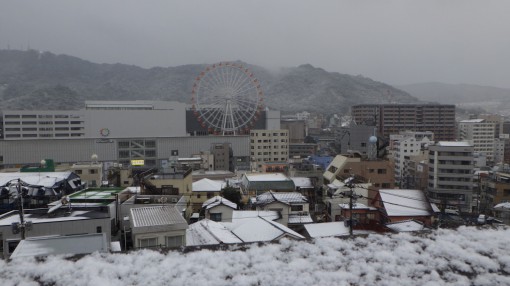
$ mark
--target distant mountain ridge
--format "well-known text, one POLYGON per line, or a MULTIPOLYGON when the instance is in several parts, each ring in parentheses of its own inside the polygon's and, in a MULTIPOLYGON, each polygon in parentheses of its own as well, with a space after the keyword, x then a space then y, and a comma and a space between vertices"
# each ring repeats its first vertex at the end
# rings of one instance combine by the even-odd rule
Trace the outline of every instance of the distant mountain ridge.
POLYGON ((397 86, 401 89, 407 92, 420 100, 430 102, 436 102, 444 104, 456 104, 458 107, 468 109, 481 109, 486 112, 497 113, 504 115, 510 115, 510 89, 487 86, 483 86, 470 84, 450 84, 433 82, 431 83, 421 83, 397 86))
MULTIPOLYGON (((174 67, 156 67, 147 69, 131 65, 119 64, 97 64, 67 55, 56 55, 49 52, 6 50, 0 50, 0 109, 72 109, 82 107, 84 100, 174 100, 187 103, 191 102, 191 89, 194 81, 198 74, 205 69, 206 65, 186 65, 174 67)), ((414 103, 418 101, 407 93, 391 86, 365 77, 330 72, 308 65, 282 69, 276 72, 257 66, 245 64, 260 81, 265 97, 265 103, 268 107, 286 112, 308 111, 329 114, 347 112, 352 105, 367 103, 414 103)))

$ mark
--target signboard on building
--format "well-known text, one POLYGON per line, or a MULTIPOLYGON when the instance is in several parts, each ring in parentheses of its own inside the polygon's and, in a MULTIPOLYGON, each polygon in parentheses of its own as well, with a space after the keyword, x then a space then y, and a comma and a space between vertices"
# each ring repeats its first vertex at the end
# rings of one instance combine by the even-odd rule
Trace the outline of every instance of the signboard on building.
POLYGON ((144 160, 142 159, 134 159, 132 160, 131 161, 131 165, 134 166, 144 166, 144 160))

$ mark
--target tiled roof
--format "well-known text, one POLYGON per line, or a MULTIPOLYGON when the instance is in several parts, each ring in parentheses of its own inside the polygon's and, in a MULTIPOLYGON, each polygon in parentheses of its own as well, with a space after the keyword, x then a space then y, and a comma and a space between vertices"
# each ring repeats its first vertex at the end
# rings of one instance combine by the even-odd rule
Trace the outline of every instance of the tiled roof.
POLYGON ((147 207, 133 208, 130 210, 133 222, 132 222, 134 227, 160 226, 165 225, 177 224, 186 223, 186 221, 175 207, 167 205, 168 206, 153 206, 147 207))
POLYGON ((220 196, 214 196, 214 197, 208 200, 203 203, 202 207, 204 207, 207 209, 217 206, 221 204, 225 205, 234 209, 237 209, 237 204, 234 203, 220 196))
POLYGON ((381 189, 379 191, 381 198, 383 204, 385 209, 388 216, 426 216, 431 215, 431 208, 430 204, 424 194, 421 190, 392 189, 391 189, 381 189))
POLYGON ((313 221, 310 215, 308 214, 289 214, 288 219, 288 224, 306 224, 313 223, 313 221))

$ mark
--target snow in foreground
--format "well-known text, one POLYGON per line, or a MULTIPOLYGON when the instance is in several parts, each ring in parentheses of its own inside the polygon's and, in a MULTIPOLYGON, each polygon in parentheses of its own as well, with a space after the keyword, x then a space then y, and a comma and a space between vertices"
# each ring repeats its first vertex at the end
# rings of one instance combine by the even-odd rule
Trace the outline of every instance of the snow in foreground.
POLYGON ((331 238, 318 239, 313 242, 301 242, 284 240, 280 243, 261 246, 254 245, 243 251, 215 251, 205 250, 188 253, 171 252, 167 254, 146 250, 123 254, 97 254, 86 256, 76 261, 67 260, 61 257, 49 257, 43 262, 24 258, 7 262, 0 259, 0 285, 36 285, 40 284, 59 285, 354 285, 510 285, 510 229, 478 229, 471 227, 462 227, 457 230, 441 230, 425 235, 398 234, 394 235, 371 235, 365 238, 359 237, 352 240, 331 238))

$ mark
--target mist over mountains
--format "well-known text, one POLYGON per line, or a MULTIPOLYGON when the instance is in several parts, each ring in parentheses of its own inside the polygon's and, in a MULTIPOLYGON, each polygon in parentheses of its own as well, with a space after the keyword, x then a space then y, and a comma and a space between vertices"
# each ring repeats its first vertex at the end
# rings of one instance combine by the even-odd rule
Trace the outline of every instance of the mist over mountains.
MULTIPOLYGON (((191 102, 191 91, 195 78, 208 65, 186 65, 174 67, 156 67, 147 69, 131 65, 119 64, 98 64, 67 55, 58 55, 48 52, 8 50, 0 50, 0 109, 74 109, 82 107, 85 100, 174 100, 187 103, 191 102)), ((418 101, 407 93, 386 84, 361 76, 355 76, 326 71, 322 69, 307 65, 271 71, 262 67, 245 64, 260 81, 265 103, 268 107, 286 112, 308 111, 329 114, 347 112, 352 104, 373 103, 410 103, 418 101)))
POLYGON ((420 100, 428 102, 435 102, 443 104, 455 104, 460 108, 470 110, 479 110, 479 112, 487 112, 505 115, 510 115, 510 89, 487 86, 483 86, 470 84, 451 84, 433 82, 429 83, 421 83, 397 86, 398 88, 407 92, 420 100))

